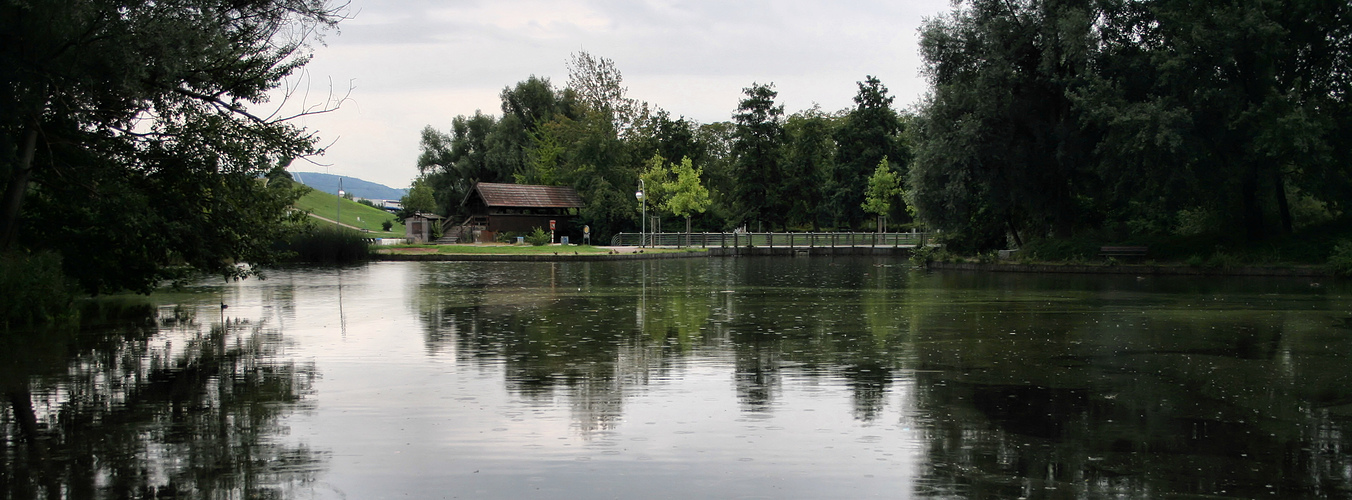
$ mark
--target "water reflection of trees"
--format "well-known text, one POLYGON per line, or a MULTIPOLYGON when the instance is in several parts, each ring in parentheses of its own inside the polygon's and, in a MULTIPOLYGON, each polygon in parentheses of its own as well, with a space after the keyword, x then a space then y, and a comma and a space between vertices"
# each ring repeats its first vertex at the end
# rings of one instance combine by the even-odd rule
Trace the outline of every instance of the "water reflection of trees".
MULTIPOLYGON (((917 491, 922 495, 980 498, 1075 498, 1213 495, 1232 497, 1345 497, 1352 493, 1352 456, 1345 454, 1352 396, 1352 376, 1342 367, 1352 343, 1320 318, 1297 311, 1310 308, 1305 297, 1274 299, 1275 295, 1229 290, 1225 295, 1159 294, 1150 286, 1097 279, 1098 289, 1076 291, 1050 286, 1043 292, 1017 286, 1004 293, 999 284, 947 283, 934 288, 947 296, 910 319, 917 325, 917 413, 933 417, 927 424, 927 471, 917 491)), ((1317 309, 1338 310, 1323 303, 1317 309)))
POLYGON ((452 352, 458 360, 486 365, 502 365, 508 390, 525 398, 549 400, 562 391, 569 397, 577 424, 584 433, 609 428, 620 418, 625 394, 668 375, 678 352, 695 348, 711 310, 706 297, 670 293, 659 281, 634 283, 613 275, 593 272, 591 263, 517 267, 511 279, 497 280, 495 270, 452 268, 430 278, 419 291, 420 313, 426 325, 429 352, 452 352), (634 285, 643 288, 636 297, 634 285))
POLYGON ((281 418, 303 406, 316 372, 313 366, 277 360, 275 352, 282 340, 279 333, 265 325, 239 321, 205 327, 196 323, 190 310, 116 306, 85 314, 90 324, 79 331, 9 333, 2 336, 3 367, 0 372, 8 404, 0 414, 5 466, 0 472, 0 485, 7 498, 284 498, 294 493, 293 489, 314 479, 325 454, 280 440, 286 431, 281 418))
POLYGON ((568 264, 502 267, 490 266, 449 266, 433 269, 417 294, 418 309, 426 325, 429 353, 449 353, 466 362, 503 366, 508 389, 527 398, 549 399, 562 391, 570 397, 581 429, 604 428, 619 417, 624 396, 668 377, 681 362, 706 350, 731 353, 734 392, 745 411, 772 411, 787 367, 809 376, 843 377, 854 394, 856 419, 872 420, 882 413, 896 368, 900 329, 891 310, 900 298, 885 268, 870 265, 827 266, 796 275, 741 267, 764 261, 749 260, 656 261, 625 267, 597 264, 568 264), (759 281, 738 284, 739 276, 757 276, 759 281), (864 284, 858 278, 867 273, 877 282, 864 284))
POLYGON ((423 291, 428 350, 486 366, 503 366, 508 389, 525 397, 547 399, 566 394, 582 431, 604 429, 618 420, 626 396, 675 376, 694 357, 730 364, 732 388, 744 412, 776 412, 785 386, 800 377, 834 378, 849 388, 857 421, 877 421, 895 403, 901 426, 920 432, 924 454, 916 496, 1061 498, 1196 495, 1339 497, 1352 495, 1347 431, 1352 420, 1352 371, 1345 369, 1352 338, 1338 320, 1299 312, 1308 309, 1344 311, 1350 308, 1309 289, 1271 289, 1268 281, 1215 284, 1087 277, 915 273, 887 262, 864 259, 815 259, 788 264, 775 259, 718 259, 692 264, 653 263, 648 267, 538 267, 508 279, 429 282, 423 291))

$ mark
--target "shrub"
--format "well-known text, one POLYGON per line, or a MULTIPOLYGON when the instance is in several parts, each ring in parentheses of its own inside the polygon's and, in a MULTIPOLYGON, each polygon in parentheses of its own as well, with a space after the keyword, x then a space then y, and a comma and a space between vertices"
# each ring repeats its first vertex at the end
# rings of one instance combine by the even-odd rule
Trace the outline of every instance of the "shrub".
POLYGON ((60 256, 51 252, 31 253, 15 251, 0 254, 0 298, 0 323, 6 328, 13 326, 33 326, 55 322, 61 319, 74 317, 72 303, 76 294, 75 288, 62 271, 60 256))
POLYGON ((1338 276, 1343 277, 1352 277, 1352 241, 1347 240, 1343 240, 1335 246, 1332 253, 1328 259, 1327 263, 1333 273, 1338 276))
POLYGON ((365 260, 370 257, 370 247, 365 237, 358 232, 345 228, 337 228, 327 225, 306 229, 294 235, 287 242, 286 249, 293 253, 293 259, 301 262, 324 263, 347 263, 365 260))
POLYGON ((1085 261, 1098 254, 1101 243, 1095 238, 1084 236, 1078 236, 1073 238, 1047 239, 1035 239, 1026 243, 1021 249, 1021 253, 1028 255, 1031 259, 1049 261, 1085 261))
POLYGON ((1217 251, 1208 258, 1201 266, 1207 269, 1220 270, 1230 270, 1241 266, 1243 262, 1239 257, 1221 251, 1217 251))
POLYGON ((543 246, 549 244, 551 241, 551 235, 538 226, 532 232, 525 236, 525 241, 535 246, 543 246))
POLYGON ((381 226, 383 231, 388 232, 392 230, 393 226, 393 222, 387 219, 382 222, 381 226))
POLYGON ((912 249, 911 262, 918 267, 924 267, 925 264, 932 262, 949 262, 953 261, 955 257, 947 251, 945 247, 936 245, 927 245, 923 246, 917 246, 912 249))

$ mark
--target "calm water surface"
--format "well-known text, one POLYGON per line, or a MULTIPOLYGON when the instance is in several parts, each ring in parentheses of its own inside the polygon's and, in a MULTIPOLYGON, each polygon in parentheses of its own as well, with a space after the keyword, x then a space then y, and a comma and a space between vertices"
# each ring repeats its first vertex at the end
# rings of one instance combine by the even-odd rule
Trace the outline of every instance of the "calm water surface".
POLYGON ((3 488, 8 498, 136 498, 174 493, 193 498, 1147 498, 1181 497, 1347 498, 1352 495, 1352 292, 1345 283, 1266 279, 1063 276, 918 272, 899 260, 863 258, 732 258, 602 263, 377 263, 356 267, 273 272, 266 281, 205 282, 124 307, 104 303, 82 331, 4 337, 3 488))

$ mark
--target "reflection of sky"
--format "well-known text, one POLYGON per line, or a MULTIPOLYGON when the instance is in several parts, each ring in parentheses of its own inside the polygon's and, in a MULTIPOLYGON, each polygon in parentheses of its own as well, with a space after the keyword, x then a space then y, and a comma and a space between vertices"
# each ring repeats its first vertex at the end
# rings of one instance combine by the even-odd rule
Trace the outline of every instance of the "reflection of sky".
MULTIPOLYGON (((332 454, 315 491, 322 498, 440 497, 639 498, 743 497, 802 498, 889 496, 910 490, 918 444, 902 412, 913 406, 897 394, 911 394, 911 382, 892 384, 883 414, 871 422, 854 421, 851 393, 841 380, 808 377, 783 368, 770 412, 744 413, 733 383, 734 360, 729 354, 679 358, 655 378, 620 374, 605 387, 569 386, 544 397, 512 394, 505 388, 503 365, 489 361, 458 362, 453 345, 429 354, 423 339, 424 326, 409 308, 421 268, 401 263, 379 263, 343 271, 342 312, 338 308, 337 270, 275 274, 266 281, 246 281, 227 288, 228 317, 273 316, 270 321, 285 323, 293 357, 315 361, 321 378, 315 382, 314 410, 290 418, 291 439, 332 454), (287 297, 292 305, 264 310, 263 298, 287 297), (605 426, 592 426, 591 419, 610 418, 605 426)), ((643 370, 644 363, 616 363, 616 370, 643 370)))
POLYGON ((285 354, 318 367, 311 410, 290 417, 290 437, 330 456, 315 493, 319 498, 450 497, 520 498, 855 497, 939 494, 1009 496, 1011 488, 1131 496, 1149 492, 1250 495, 1271 489, 1286 494, 1352 491, 1343 429, 1352 414, 1352 374, 1343 369, 1352 343, 1341 320, 1350 309, 1346 287, 1281 280, 1215 280, 907 272, 866 259, 698 259, 646 264, 584 265, 378 263, 342 270, 305 270, 164 299, 199 301, 204 322, 217 313, 217 299, 231 304, 225 315, 277 324, 287 341, 285 354))

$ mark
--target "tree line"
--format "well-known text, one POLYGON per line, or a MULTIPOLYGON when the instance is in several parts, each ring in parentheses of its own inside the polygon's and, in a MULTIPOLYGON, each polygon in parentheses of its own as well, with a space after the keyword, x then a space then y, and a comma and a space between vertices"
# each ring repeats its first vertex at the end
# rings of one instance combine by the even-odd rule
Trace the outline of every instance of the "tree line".
POLYGON ((1352 78, 1352 8, 1346 0, 1197 2, 1184 0, 970 0, 950 14, 929 20, 922 29, 921 47, 931 88, 914 121, 914 160, 907 176, 908 199, 922 220, 945 231, 953 248, 980 250, 1020 245, 1031 239, 1093 235, 1106 241, 1208 235, 1243 242, 1255 242, 1343 220, 1352 197, 1352 112, 1348 101, 1352 78))
MULTIPOLYGON (((883 82, 870 76, 859 82, 852 108, 831 112, 814 107, 787 115, 772 84, 751 83, 727 122, 700 123, 629 97, 614 62, 582 52, 571 57, 566 86, 535 76, 502 89, 501 113, 454 117, 449 130, 423 129, 415 190, 441 213, 454 216, 473 181, 567 185, 577 189, 587 203, 578 218, 602 241, 613 232, 638 230, 640 206, 633 194, 641 177, 649 187, 653 210, 697 230, 865 230, 875 226, 871 213, 888 215, 894 228, 918 223, 941 231, 949 248, 982 251, 1041 239, 1084 236, 1114 241, 1219 233, 1244 242, 1347 226, 1352 164, 1352 7, 1344 0, 1191 2, 1184 0, 967 0, 924 24, 920 44, 930 91, 912 112, 898 112, 883 82)), ((176 2, 0 0, 0 267, 0 290, 37 290, 17 277, 48 276, 30 269, 36 262, 71 279, 86 291, 149 290, 164 281, 204 271, 238 279, 279 260, 286 252, 275 244, 302 224, 284 168, 290 161, 322 152, 314 134, 264 110, 269 94, 309 60, 309 44, 345 15, 325 0, 187 0, 176 2)))
POLYGON ((930 88, 913 112, 897 112, 885 86, 873 76, 860 81, 853 108, 828 113, 816 107, 786 115, 772 84, 751 84, 728 122, 699 123, 628 97, 613 61, 580 52, 569 63, 569 82, 561 89, 536 76, 503 89, 501 115, 457 116, 447 131, 423 129, 418 183, 433 191, 439 211, 455 217, 466 191, 476 181, 572 185, 588 202, 579 219, 603 234, 636 230, 640 223, 632 188, 653 166, 678 164, 687 157, 701 171, 711 199, 707 212, 693 217, 696 230, 859 230, 875 226, 867 210, 884 213, 902 227, 922 224, 940 231, 952 250, 978 251, 1021 246, 1031 240, 1088 235, 1107 242, 1207 234, 1253 242, 1342 221, 1352 193, 1348 91, 1352 86, 1352 7, 1340 0, 1201 2, 1178 0, 969 0, 923 24, 920 47, 930 88), (885 159, 891 175, 876 175, 885 159))
MULTIPOLYGON (((460 205, 476 181, 571 186, 586 200, 577 224, 589 224, 601 242, 615 232, 640 230, 641 208, 634 194, 642 178, 650 214, 662 215, 696 231, 720 231, 743 227, 750 230, 863 229, 872 219, 863 211, 868 178, 886 157, 894 165, 905 165, 910 152, 904 137, 906 117, 893 109, 888 89, 872 76, 859 83, 854 107, 829 114, 816 107, 786 116, 772 83, 747 86, 730 122, 701 123, 629 97, 619 70, 612 60, 580 51, 568 61, 568 83, 560 89, 547 78, 533 76, 501 90, 501 115, 476 114, 456 116, 447 132, 428 126, 421 133, 419 175, 409 199, 435 200, 423 206, 454 218, 466 217, 460 205)), ((883 194, 896 200, 894 217, 907 218, 897 189, 883 194)))

